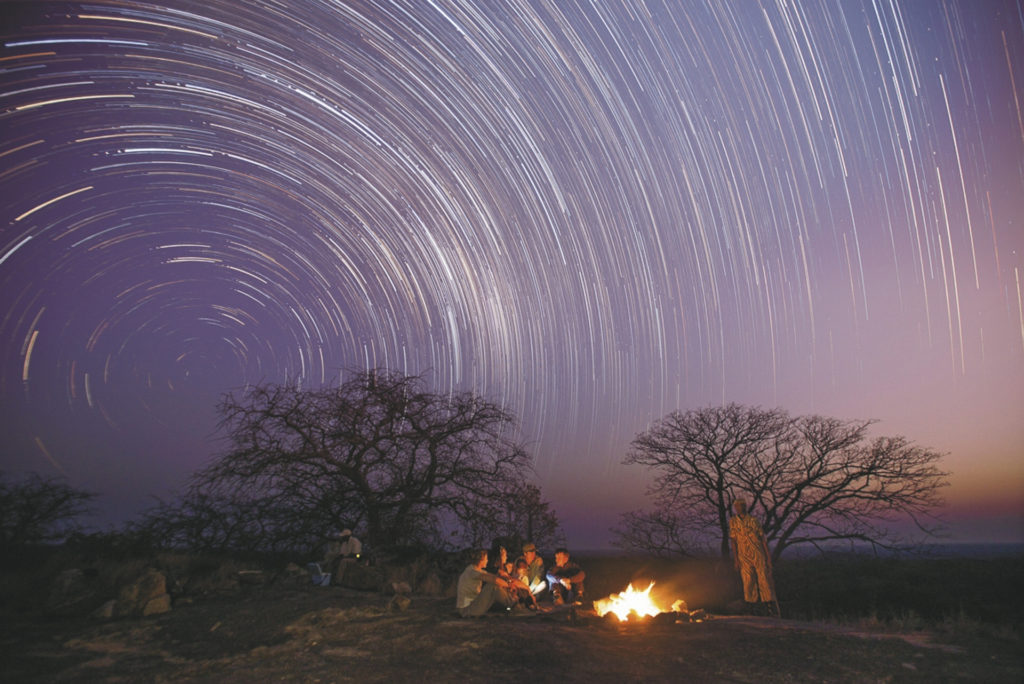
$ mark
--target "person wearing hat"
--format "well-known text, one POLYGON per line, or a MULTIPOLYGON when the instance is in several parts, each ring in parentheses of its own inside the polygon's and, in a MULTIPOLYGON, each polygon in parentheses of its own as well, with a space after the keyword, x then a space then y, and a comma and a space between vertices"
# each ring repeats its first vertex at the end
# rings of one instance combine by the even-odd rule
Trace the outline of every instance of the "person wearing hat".
POLYGON ((347 566, 357 561, 362 552, 362 546, 360 540, 353 536, 351 529, 344 529, 340 532, 335 532, 330 535, 324 560, 324 566, 330 569, 333 574, 332 583, 339 584, 347 566))
POLYGON ((527 563, 527 583, 532 594, 536 596, 546 588, 543 558, 538 555, 535 544, 528 542, 522 546, 522 556, 519 558, 527 563))
POLYGON ((340 555, 342 558, 356 560, 359 558, 362 552, 362 546, 360 540, 353 536, 351 529, 343 529, 339 536, 341 541, 340 550, 340 555))

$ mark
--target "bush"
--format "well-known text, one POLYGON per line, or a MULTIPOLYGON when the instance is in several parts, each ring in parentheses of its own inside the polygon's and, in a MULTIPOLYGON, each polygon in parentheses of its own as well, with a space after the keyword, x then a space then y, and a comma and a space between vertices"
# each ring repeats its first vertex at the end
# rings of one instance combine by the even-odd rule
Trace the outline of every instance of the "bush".
POLYGON ((55 478, 46 478, 34 473, 19 481, 9 481, 5 473, 0 473, 0 546, 6 554, 29 545, 58 542, 81 529, 76 519, 92 510, 90 504, 97 494, 74 488, 55 478))

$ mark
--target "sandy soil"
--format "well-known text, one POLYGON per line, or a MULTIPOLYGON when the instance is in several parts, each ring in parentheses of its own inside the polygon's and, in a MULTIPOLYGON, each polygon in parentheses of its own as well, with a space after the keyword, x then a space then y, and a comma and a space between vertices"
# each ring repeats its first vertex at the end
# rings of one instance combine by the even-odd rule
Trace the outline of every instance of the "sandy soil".
POLYGON ((676 681, 759 682, 928 682, 945 681, 1024 682, 1024 660, 1018 653, 1019 643, 977 639, 946 644, 926 634, 900 635, 860 634, 826 625, 765 618, 714 616, 700 623, 665 620, 622 624, 581 611, 574 622, 566 610, 528 617, 494 615, 479 619, 459 619, 450 600, 414 596, 407 611, 389 611, 387 597, 339 588, 299 587, 255 587, 231 597, 219 597, 180 604, 164 615, 100 623, 87 617, 60 621, 5 615, 0 638, 3 680, 13 682, 315 682, 490 681, 571 682, 676 681))

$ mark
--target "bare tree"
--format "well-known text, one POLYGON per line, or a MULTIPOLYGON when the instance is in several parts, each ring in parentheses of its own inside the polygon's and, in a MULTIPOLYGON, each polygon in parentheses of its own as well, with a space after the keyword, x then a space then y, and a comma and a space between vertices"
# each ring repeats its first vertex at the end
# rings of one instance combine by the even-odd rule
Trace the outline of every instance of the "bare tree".
POLYGON ((948 484, 947 473, 937 469, 942 453, 915 445, 903 436, 869 438, 868 429, 875 421, 847 421, 811 415, 795 421, 800 448, 788 459, 780 458, 778 472, 762 480, 777 483, 760 491, 753 480, 744 482, 746 489, 764 509, 766 535, 775 543, 773 555, 776 559, 783 549, 798 544, 819 545, 840 540, 862 542, 885 548, 898 547, 904 540, 887 530, 886 523, 908 518, 922 534, 932 535, 939 529, 930 513, 944 502, 939 491, 948 484))
POLYGON ((313 390, 284 385, 257 385, 244 394, 227 396, 221 404, 222 426, 230 445, 226 453, 194 477, 188 498, 196 505, 208 501, 257 503, 258 515, 240 515, 245 508, 232 504, 237 530, 217 530, 216 537, 247 537, 257 532, 264 540, 286 531, 288 536, 311 540, 323 536, 332 528, 346 527, 361 530, 364 540, 379 546, 428 541, 442 543, 435 535, 450 522, 467 523, 488 519, 496 502, 507 502, 509 493, 522 491, 532 464, 515 437, 515 418, 498 406, 468 393, 441 395, 424 390, 420 379, 390 372, 359 373, 339 386, 313 390))
POLYGON ((325 535, 320 527, 312 524, 314 512, 300 502, 291 501, 284 497, 255 498, 246 496, 235 496, 223 491, 213 493, 201 487, 194 487, 172 502, 163 502, 146 512, 140 520, 129 525, 129 530, 165 548, 184 548, 192 551, 217 553, 253 551, 268 552, 306 552, 319 545, 325 535))
POLYGON ((650 491, 661 510, 686 517, 692 530, 718 530, 721 553, 726 558, 729 554, 729 513, 736 471, 744 465, 758 462, 774 448, 777 436, 786 431, 790 421, 784 412, 730 404, 685 413, 671 412, 635 438, 624 463, 648 466, 656 470, 658 475, 650 491))
POLYGON ((614 536, 613 544, 622 549, 650 554, 665 558, 694 556, 704 550, 705 545, 700 542, 700 529, 694 529, 691 520, 668 510, 659 509, 652 511, 631 511, 622 515, 621 526, 612 529, 614 536))
POLYGON ((885 527, 891 521, 910 518, 925 535, 936 531, 929 523, 929 513, 942 503, 939 490, 947 484, 947 474, 935 467, 942 454, 914 445, 902 437, 868 437, 871 421, 845 421, 817 416, 791 418, 783 411, 729 405, 667 415, 635 439, 624 462, 648 466, 658 473, 649 493, 655 497, 656 511, 652 514, 627 514, 625 533, 636 542, 657 545, 658 526, 667 520, 686 519, 690 534, 683 543, 701 539, 701 531, 719 540, 722 557, 728 557, 728 511, 731 500, 745 496, 762 522, 775 559, 788 547, 800 544, 822 545, 839 541, 862 542, 879 547, 895 548, 904 541, 885 527))
POLYGON ((27 544, 48 543, 62 540, 71 534, 80 530, 77 518, 92 511, 90 504, 97 494, 74 488, 56 478, 46 478, 34 473, 21 481, 13 482, 0 475, 0 543, 5 546, 19 546, 27 544))
POLYGON ((530 541, 541 547, 555 547, 564 545, 565 541, 556 515, 549 502, 543 500, 540 488, 532 484, 526 484, 514 497, 507 509, 507 518, 511 532, 519 536, 525 541, 530 541))
POLYGON ((516 483, 514 487, 490 499, 477 508, 478 514, 473 520, 463 522, 460 545, 466 547, 487 547, 496 539, 502 540, 514 556, 526 541, 531 541, 539 547, 554 548, 565 544, 564 537, 556 515, 549 502, 543 500, 541 490, 533 483, 516 483))

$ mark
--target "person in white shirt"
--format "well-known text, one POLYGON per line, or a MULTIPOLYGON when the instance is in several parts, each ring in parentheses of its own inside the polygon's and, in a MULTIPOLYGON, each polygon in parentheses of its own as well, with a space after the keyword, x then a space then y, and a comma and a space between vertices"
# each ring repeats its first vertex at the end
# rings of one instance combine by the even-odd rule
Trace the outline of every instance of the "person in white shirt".
POLYGON ((340 532, 332 534, 327 546, 327 550, 322 565, 333 573, 332 583, 339 584, 347 566, 357 561, 362 553, 362 546, 360 540, 353 536, 351 529, 345 529, 340 532))

